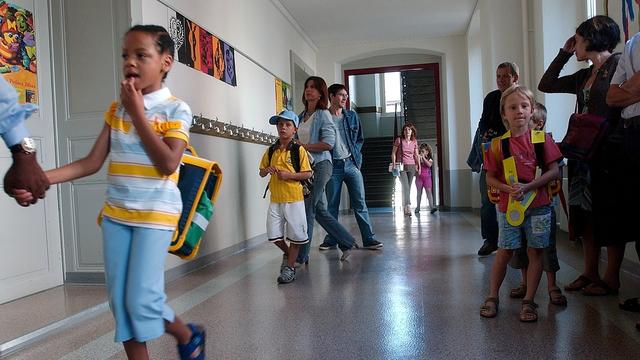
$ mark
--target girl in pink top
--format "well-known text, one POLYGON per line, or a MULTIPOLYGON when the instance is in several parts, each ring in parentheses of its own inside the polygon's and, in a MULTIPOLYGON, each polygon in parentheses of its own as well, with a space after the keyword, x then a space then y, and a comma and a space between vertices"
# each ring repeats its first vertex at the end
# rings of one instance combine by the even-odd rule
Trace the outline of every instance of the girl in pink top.
POLYGON ((428 200, 430 210, 432 214, 438 210, 436 206, 434 206, 432 190, 432 175, 433 157, 432 150, 429 144, 424 143, 419 146, 419 161, 421 170, 416 177, 417 199, 417 205, 415 209, 415 213, 418 214, 420 210, 420 206, 422 194, 422 190, 424 189, 428 200))
POLYGON ((396 164, 396 159, 400 159, 400 161, 403 165, 403 169, 400 173, 400 178, 403 196, 403 207, 405 216, 411 216, 410 201, 410 191, 412 182, 416 172, 420 173, 420 165, 418 153, 418 147, 416 139, 416 129, 414 125, 408 122, 406 122, 402 129, 402 136, 397 138, 394 143, 391 158, 393 164, 396 164))

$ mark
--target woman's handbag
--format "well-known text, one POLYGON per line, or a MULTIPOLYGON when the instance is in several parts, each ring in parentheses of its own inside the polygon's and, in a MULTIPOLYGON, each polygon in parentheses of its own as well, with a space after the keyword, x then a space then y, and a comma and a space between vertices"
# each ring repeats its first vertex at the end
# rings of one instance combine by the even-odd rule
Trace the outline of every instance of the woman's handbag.
POLYGON ((585 161, 590 160, 598 149, 601 142, 607 131, 609 124, 606 118, 598 115, 584 113, 584 114, 575 113, 570 116, 567 132, 559 147, 564 157, 573 160, 578 160, 585 161))

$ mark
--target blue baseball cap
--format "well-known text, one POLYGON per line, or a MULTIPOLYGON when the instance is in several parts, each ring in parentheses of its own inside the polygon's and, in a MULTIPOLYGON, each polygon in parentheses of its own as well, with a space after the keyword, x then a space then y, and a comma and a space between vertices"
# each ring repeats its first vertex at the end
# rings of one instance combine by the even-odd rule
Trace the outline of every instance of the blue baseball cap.
POLYGON ((283 110, 277 115, 272 116, 269 120, 270 125, 277 125, 277 124, 280 119, 284 119, 293 122, 295 127, 297 128, 299 123, 299 119, 298 117, 293 111, 285 109, 286 110, 283 110))

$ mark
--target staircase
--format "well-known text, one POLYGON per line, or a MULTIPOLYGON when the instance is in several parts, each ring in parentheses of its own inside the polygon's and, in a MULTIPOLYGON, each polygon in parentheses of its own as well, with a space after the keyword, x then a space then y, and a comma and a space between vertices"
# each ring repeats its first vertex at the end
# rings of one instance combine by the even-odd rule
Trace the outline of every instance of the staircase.
POLYGON ((366 205, 370 208, 391 207, 392 201, 394 182, 395 178, 388 171, 388 166, 391 161, 391 153, 393 145, 393 137, 381 137, 377 138, 365 138, 362 150, 363 162, 361 170, 364 180, 366 205))

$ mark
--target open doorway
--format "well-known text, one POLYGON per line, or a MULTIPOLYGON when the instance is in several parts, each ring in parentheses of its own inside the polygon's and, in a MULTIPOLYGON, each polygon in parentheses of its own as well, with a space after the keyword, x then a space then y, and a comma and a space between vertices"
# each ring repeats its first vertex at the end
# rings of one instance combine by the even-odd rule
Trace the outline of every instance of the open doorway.
MULTIPOLYGON (((392 146, 393 139, 398 136, 405 121, 413 123, 417 130, 417 139, 419 143, 428 143, 433 150, 434 164, 432 169, 434 200, 435 205, 440 205, 443 193, 443 182, 441 129, 440 78, 438 63, 395 66, 344 70, 344 82, 350 93, 350 105, 357 111, 362 123, 365 140, 363 155, 365 159, 362 170, 365 181, 365 190, 367 194, 367 206, 372 207, 386 207, 397 206, 399 197, 395 196, 393 192, 394 186, 393 179, 387 172, 392 146)), ((411 203, 415 205, 416 194, 415 186, 412 186, 411 203)), ((428 204, 424 194, 421 206, 428 204)))
POLYGON ((302 102, 302 95, 304 91, 304 83, 308 77, 313 75, 311 68, 298 56, 292 51, 290 53, 291 74, 292 82, 292 91, 294 111, 298 114, 304 110, 304 106, 302 102))

